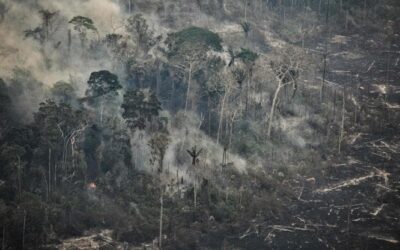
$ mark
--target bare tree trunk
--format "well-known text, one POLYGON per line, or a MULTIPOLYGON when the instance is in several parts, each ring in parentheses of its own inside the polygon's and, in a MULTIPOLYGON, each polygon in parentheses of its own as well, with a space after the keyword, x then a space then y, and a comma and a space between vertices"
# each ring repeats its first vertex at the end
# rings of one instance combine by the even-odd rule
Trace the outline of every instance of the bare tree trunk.
POLYGON ((159 61, 156 63, 158 64, 157 67, 156 85, 156 95, 159 99, 159 93, 160 89, 158 88, 160 88, 161 76, 160 72, 161 70, 161 62, 159 61))
POLYGON ((245 22, 247 22, 247 7, 248 1, 246 0, 245 1, 244 16, 245 22))
POLYGON ((230 128, 229 137, 228 150, 231 146, 232 142, 233 129, 234 125, 234 120, 236 115, 236 111, 234 111, 230 124, 230 128))
POLYGON ((249 97, 250 87, 252 83, 252 69, 249 69, 249 77, 248 77, 249 79, 247 81, 246 93, 245 106, 245 110, 247 114, 248 107, 248 103, 249 97))
POLYGON ((196 210, 197 206, 197 180, 195 175, 194 186, 194 210, 196 210))
POLYGON ((72 40, 72 36, 71 31, 72 30, 68 29, 68 43, 67 41, 68 47, 68 57, 70 57, 71 48, 72 40))
POLYGON ((333 121, 336 121, 336 90, 334 90, 333 103, 333 121))
POLYGON ((25 237, 26 222, 26 218, 27 214, 26 210, 24 210, 23 225, 22 240, 22 249, 24 249, 25 237))
POLYGON ((224 94, 223 98, 221 102, 221 105, 220 116, 218 128, 217 135, 217 145, 219 142, 221 132, 221 128, 223 120, 224 109, 226 97, 227 96, 230 89, 228 88, 224 94))
POLYGON ((21 176, 21 160, 19 156, 17 156, 18 162, 18 200, 21 201, 22 183, 21 176))
POLYGON ((208 109, 208 134, 211 135, 211 109, 210 96, 208 95, 207 103, 208 109))
POLYGON ((323 102, 323 97, 325 84, 326 72, 327 56, 327 49, 326 47, 323 61, 323 73, 321 85, 320 94, 320 102, 323 102))
POLYGON ((103 101, 101 101, 101 105, 100 110, 101 108, 100 113, 100 125, 102 125, 103 120, 103 116, 104 108, 103 101))
POLYGON ((51 189, 51 148, 49 148, 49 151, 48 156, 49 154, 48 163, 48 194, 50 197, 51 189))
POLYGON ((267 137, 270 138, 271 134, 272 125, 273 121, 273 118, 274 114, 279 93, 283 85, 282 84, 281 80, 279 80, 279 84, 275 92, 271 108, 269 120, 268 124, 267 137))
POLYGON ((328 0, 327 3, 326 15, 325 19, 325 23, 327 32, 325 40, 325 45, 324 58, 323 75, 320 92, 320 101, 322 104, 323 100, 324 89, 326 74, 326 68, 328 53, 328 42, 330 34, 329 27, 329 16, 330 0, 328 0))
MULTIPOLYGON (((176 182, 177 186, 178 194, 180 194, 180 190, 179 179, 179 173, 177 168, 176 173, 176 182)), ((177 196, 180 197, 180 195, 177 196)))
POLYGON ((163 222, 163 192, 161 184, 160 185, 160 212, 159 229, 159 249, 161 250, 162 248, 162 238, 163 222))
POLYGON ((171 92, 170 98, 169 102, 170 100, 169 106, 170 104, 170 109, 173 110, 173 104, 172 100, 174 99, 175 93, 175 85, 174 81, 172 81, 171 92))
POLYGON ((54 188, 56 188, 57 180, 57 163, 55 163, 54 170, 54 188))
POLYGON ((343 90, 343 94, 342 109, 342 118, 340 132, 338 147, 338 151, 340 155, 341 152, 341 145, 343 138, 344 127, 345 111, 345 90, 343 90))
POLYGON ((189 64, 189 68, 188 85, 187 90, 185 103, 185 107, 184 114, 186 115, 188 105, 188 101, 190 90, 191 85, 192 69, 193 65, 191 61, 189 64))

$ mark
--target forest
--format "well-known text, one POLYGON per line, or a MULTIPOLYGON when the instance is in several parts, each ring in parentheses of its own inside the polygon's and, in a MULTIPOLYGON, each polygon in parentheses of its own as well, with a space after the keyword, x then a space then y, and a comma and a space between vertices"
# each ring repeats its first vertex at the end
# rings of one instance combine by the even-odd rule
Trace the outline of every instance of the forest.
POLYGON ((54 0, 0 0, 0 250, 26 249, 99 250, 176 250, 341 249, 400 249, 400 0, 54 0))

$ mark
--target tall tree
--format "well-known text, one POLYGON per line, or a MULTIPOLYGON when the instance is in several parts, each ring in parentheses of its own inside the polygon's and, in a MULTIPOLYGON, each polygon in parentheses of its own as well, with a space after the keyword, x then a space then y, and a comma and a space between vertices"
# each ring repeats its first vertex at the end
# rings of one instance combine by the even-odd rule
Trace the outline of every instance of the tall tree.
POLYGON ((188 75, 185 105, 185 115, 188 108, 188 102, 191 90, 192 76, 194 71, 202 66, 207 56, 207 51, 211 50, 216 51, 222 51, 222 40, 217 34, 205 29, 197 27, 190 27, 177 32, 169 34, 165 42, 168 48, 167 55, 171 62, 179 69, 186 71, 188 75))
POLYGON ((187 150, 187 153, 191 156, 192 160, 192 171, 194 174, 194 178, 193 193, 193 197, 194 209, 196 209, 197 205, 197 172, 196 163, 197 165, 199 160, 198 158, 200 155, 202 151, 202 147, 201 149, 197 149, 197 147, 195 146, 190 149, 192 150, 187 150))
POLYGON ((255 62, 259 56, 258 55, 258 54, 248 49, 244 49, 242 48, 240 53, 238 53, 235 57, 241 59, 245 66, 247 73, 247 83, 246 90, 245 107, 245 111, 247 111, 248 105, 249 96, 252 78, 253 76, 253 70, 255 63, 255 62))
POLYGON ((165 131, 155 133, 152 137, 149 142, 149 146, 151 147, 151 151, 152 155, 151 162, 152 164, 156 164, 158 167, 158 173, 160 193, 160 206, 159 227, 159 249, 162 249, 163 227, 163 218, 164 200, 163 195, 164 197, 164 190, 165 186, 164 182, 162 178, 163 170, 163 163, 170 139, 169 138, 168 131, 164 130, 165 131))
POLYGON ((65 156, 67 138, 75 131, 81 127, 84 122, 84 120, 81 112, 77 110, 73 110, 68 104, 64 103, 57 104, 52 100, 47 100, 41 103, 38 111, 34 115, 34 126, 39 133, 39 137, 38 148, 35 152, 36 165, 47 166, 47 187, 48 199, 51 195, 51 188, 53 184, 55 185, 57 181, 57 174, 62 174, 62 172, 57 170, 57 166, 61 166, 65 156))
POLYGON ((94 24, 94 23, 90 18, 81 16, 75 16, 68 22, 72 25, 73 25, 74 30, 78 32, 81 44, 82 49, 86 48, 85 47, 85 43, 87 39, 87 35, 88 31, 92 31, 94 32, 99 36, 98 30, 97 29, 94 24))
POLYGON ((107 110, 105 111, 113 111, 112 108, 116 105, 112 105, 115 101, 116 97, 119 95, 118 90, 122 88, 116 75, 106 70, 100 70, 102 71, 92 72, 87 83, 88 83, 88 88, 86 91, 86 97, 82 99, 87 102, 96 108, 100 108, 99 112, 100 114, 100 124, 104 123, 103 122, 103 118, 105 109, 106 106, 107 110))
POLYGON ((299 63, 294 59, 294 55, 289 53, 285 53, 283 60, 277 63, 271 62, 271 67, 274 72, 276 80, 278 84, 274 94, 269 115, 267 133, 267 137, 270 138, 271 136, 272 126, 276 108, 277 103, 279 96, 281 90, 287 86, 292 86, 293 90, 292 98, 295 94, 297 89, 297 79, 299 75, 299 63))

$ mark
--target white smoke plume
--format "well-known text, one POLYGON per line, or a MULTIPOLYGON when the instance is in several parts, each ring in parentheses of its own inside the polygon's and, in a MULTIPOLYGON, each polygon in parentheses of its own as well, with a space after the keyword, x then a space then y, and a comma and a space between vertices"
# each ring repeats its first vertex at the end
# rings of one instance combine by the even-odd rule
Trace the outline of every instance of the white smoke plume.
POLYGON ((0 35, 1 39, 0 54, 0 75, 3 77, 9 77, 13 68, 18 67, 26 69, 32 72, 35 78, 49 86, 60 80, 68 81, 72 77, 76 79, 87 80, 91 70, 102 68, 110 68, 111 66, 107 59, 96 61, 88 61, 82 62, 81 54, 76 50, 72 49, 68 65, 65 61, 67 47, 68 29, 72 30, 73 38, 72 36, 73 43, 77 43, 77 37, 68 21, 75 16, 81 15, 92 19, 100 34, 106 34, 112 32, 113 28, 113 22, 123 16, 121 9, 114 1, 107 0, 68 1, 56 0, 37 0, 27 1, 3 0, 2 4, 5 6, 6 11, 3 19, 0 23, 0 35), (48 10, 57 14, 52 24, 51 37, 51 41, 42 46, 39 42, 29 38, 25 38, 24 31, 38 27, 41 23, 39 10, 48 10))

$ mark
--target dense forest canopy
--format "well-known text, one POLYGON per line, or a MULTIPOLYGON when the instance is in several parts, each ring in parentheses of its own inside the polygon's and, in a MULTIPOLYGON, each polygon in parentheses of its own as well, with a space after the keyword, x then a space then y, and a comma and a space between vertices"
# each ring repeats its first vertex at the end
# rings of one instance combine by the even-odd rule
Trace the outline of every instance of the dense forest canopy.
POLYGON ((399 133, 400 109, 400 0, 80 0, 72 1, 50 0, 0 0, 0 249, 339 249, 398 249, 400 245, 400 137, 399 133))

